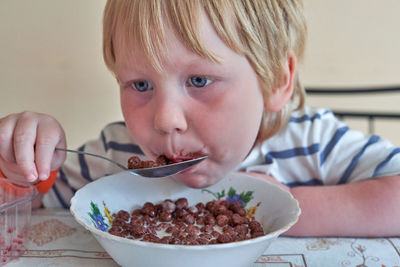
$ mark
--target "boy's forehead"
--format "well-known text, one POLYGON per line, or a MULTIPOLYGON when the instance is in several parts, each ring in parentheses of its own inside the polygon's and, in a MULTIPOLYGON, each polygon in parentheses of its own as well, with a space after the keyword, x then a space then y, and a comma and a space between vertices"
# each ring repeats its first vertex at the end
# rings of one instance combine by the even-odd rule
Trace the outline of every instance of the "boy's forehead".
MULTIPOLYGON (((179 54, 187 59, 189 57, 194 59, 197 55, 193 54, 176 36, 169 28, 162 40, 162 45, 152 49, 151 54, 148 53, 148 47, 144 47, 136 38, 129 39, 123 38, 116 38, 116 42, 114 48, 116 59, 116 68, 117 72, 128 68, 140 72, 144 72, 149 69, 154 70, 158 70, 157 66, 162 68, 167 62, 171 62, 176 55, 176 51, 179 51, 179 54)), ((118 34, 124 34, 123 32, 118 34)))
POLYGON ((133 65, 137 67, 146 65, 150 65, 154 68, 161 67, 166 62, 180 59, 179 55, 184 55, 185 60, 198 60, 200 56, 204 60, 212 60, 214 61, 223 59, 221 52, 228 47, 225 44, 219 37, 210 21, 204 12, 200 12, 196 29, 197 41, 203 51, 199 51, 193 44, 182 41, 182 38, 179 38, 175 30, 170 23, 165 23, 163 28, 158 29, 159 32, 154 32, 150 35, 156 42, 145 43, 147 42, 139 41, 144 39, 142 31, 136 32, 132 32, 133 29, 126 27, 117 27, 113 37, 114 51, 116 59, 116 71, 127 68, 132 68, 133 65), (207 53, 212 55, 216 58, 210 58, 207 53))

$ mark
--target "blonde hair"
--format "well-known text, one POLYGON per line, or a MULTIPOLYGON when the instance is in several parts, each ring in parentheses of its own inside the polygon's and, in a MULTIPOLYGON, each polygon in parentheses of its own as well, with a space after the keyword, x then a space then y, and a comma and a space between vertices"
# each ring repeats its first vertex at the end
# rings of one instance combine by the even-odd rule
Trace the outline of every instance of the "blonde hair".
MULTIPOLYGON (((103 53, 106 65, 111 71, 115 72, 115 58, 114 43, 122 45, 122 53, 130 53, 134 44, 142 50, 145 56, 153 65, 156 69, 160 70, 165 51, 163 43, 165 39, 165 30, 167 26, 171 27, 184 45, 199 55, 214 61, 218 63, 218 57, 205 48, 200 41, 199 35, 197 31, 199 12, 204 11, 222 41, 234 51, 246 57, 257 75, 265 102, 280 79, 289 53, 293 51, 299 61, 303 58, 307 30, 301 0, 108 0, 104 11, 103 32, 103 53)), ((263 140, 273 135, 285 124, 296 101, 296 108, 301 108, 304 104, 305 92, 296 72, 294 84, 294 92, 292 98, 282 110, 276 113, 264 112, 263 120, 258 135, 258 140, 263 140)))

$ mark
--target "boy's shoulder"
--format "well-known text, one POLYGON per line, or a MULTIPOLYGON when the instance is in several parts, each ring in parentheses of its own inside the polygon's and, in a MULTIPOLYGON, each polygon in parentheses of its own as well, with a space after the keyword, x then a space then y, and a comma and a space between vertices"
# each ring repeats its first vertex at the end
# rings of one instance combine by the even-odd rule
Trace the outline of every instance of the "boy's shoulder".
POLYGON ((109 123, 103 128, 108 130, 119 129, 117 128, 121 129, 125 128, 126 130, 126 125, 124 121, 116 121, 109 123))
MULTIPOLYGON (((143 155, 142 151, 132 137, 124 121, 116 121, 108 124, 103 128, 100 134, 100 138, 96 141, 101 143, 109 157, 114 157, 116 153, 121 153, 136 154, 143 155)), ((125 160, 120 160, 121 163, 125 160)), ((126 155, 121 156, 125 157, 126 155)))
POLYGON ((292 125, 298 123, 312 123, 316 121, 325 120, 337 120, 331 110, 326 108, 313 108, 306 106, 298 110, 294 110, 291 114, 288 121, 288 125, 292 125))
POLYGON ((301 135, 313 133, 314 134, 323 134, 327 132, 335 130, 346 125, 346 124, 339 120, 330 109, 322 108, 312 108, 306 106, 299 110, 293 111, 286 124, 278 134, 281 135, 289 132, 293 132, 301 135))
POLYGON ((307 106, 301 109, 293 111, 290 116, 287 122, 276 135, 263 142, 263 146, 267 146, 271 149, 276 149, 311 146, 316 143, 327 142, 330 137, 334 135, 337 131, 343 127, 347 127, 346 124, 337 119, 331 110, 324 108, 312 108, 307 106))
POLYGON ((124 121, 116 121, 108 124, 102 129, 101 134, 101 139, 105 142, 110 143, 110 142, 114 143, 116 142, 118 143, 135 144, 124 121))

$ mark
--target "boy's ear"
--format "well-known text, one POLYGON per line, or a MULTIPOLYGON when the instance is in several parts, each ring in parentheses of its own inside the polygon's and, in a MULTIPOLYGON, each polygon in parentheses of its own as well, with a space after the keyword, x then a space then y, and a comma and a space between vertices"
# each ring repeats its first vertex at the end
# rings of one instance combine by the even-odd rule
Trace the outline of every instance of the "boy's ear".
POLYGON ((276 82, 271 94, 267 100, 264 104, 264 110, 271 112, 278 112, 284 107, 291 97, 293 93, 294 87, 294 79, 296 71, 297 58, 296 58, 295 54, 291 52, 288 55, 287 61, 283 72, 280 78, 276 80, 276 82))

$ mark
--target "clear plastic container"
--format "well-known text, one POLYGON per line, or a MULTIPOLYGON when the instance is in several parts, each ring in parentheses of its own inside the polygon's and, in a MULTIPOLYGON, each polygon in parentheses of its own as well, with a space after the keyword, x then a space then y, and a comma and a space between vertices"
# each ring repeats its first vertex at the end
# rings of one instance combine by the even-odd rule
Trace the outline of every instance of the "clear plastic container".
POLYGON ((6 179, 0 178, 0 266, 4 265, 12 260, 16 259, 26 251, 25 240, 29 229, 31 213, 31 206, 32 200, 36 197, 38 193, 35 187, 31 184, 17 181, 10 179, 6 179))

